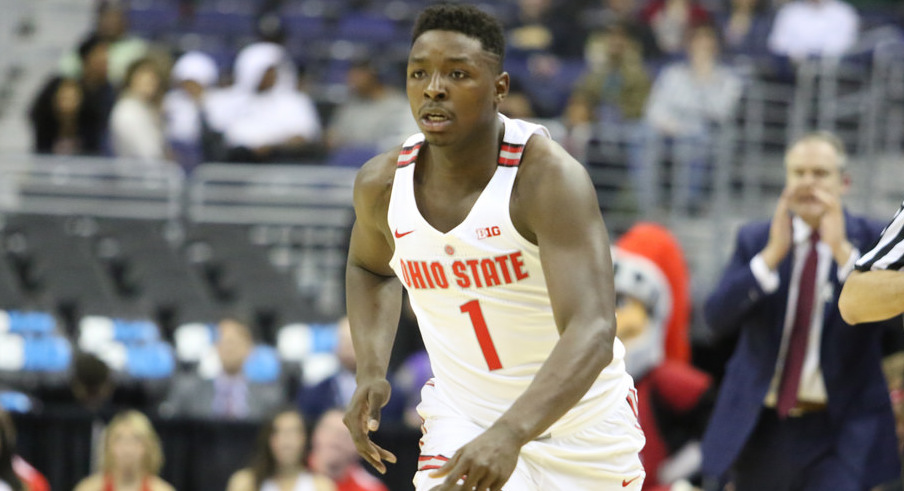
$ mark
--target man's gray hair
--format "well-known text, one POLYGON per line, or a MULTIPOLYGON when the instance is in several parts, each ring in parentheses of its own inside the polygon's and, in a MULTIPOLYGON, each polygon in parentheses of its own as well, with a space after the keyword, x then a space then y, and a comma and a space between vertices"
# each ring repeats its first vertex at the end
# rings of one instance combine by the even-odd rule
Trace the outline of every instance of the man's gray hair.
POLYGON ((789 150, 794 147, 803 142, 816 141, 824 142, 830 145, 835 151, 838 158, 838 167, 843 173, 846 169, 847 159, 847 152, 843 141, 835 133, 825 130, 818 130, 809 132, 794 140, 788 148, 789 150))

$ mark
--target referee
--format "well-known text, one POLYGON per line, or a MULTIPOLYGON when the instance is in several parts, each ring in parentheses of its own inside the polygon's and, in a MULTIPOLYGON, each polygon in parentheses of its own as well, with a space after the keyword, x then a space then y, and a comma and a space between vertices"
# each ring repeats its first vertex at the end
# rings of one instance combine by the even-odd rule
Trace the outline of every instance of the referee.
POLYGON ((904 256, 904 203, 902 205, 871 250, 863 255, 856 263, 855 270, 848 278, 839 297, 839 309, 844 320, 850 324, 873 322, 891 318, 904 312, 904 256))

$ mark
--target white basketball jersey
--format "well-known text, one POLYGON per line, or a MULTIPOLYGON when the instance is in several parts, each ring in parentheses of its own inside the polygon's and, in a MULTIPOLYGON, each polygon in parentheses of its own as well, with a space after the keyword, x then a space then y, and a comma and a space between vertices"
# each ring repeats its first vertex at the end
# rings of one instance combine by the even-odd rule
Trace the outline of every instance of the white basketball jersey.
MULTIPOLYGON (((559 339, 540 259, 538 247, 521 236, 512 223, 509 211, 511 194, 524 146, 533 134, 550 137, 545 127, 501 116, 505 129, 496 171, 464 220, 447 233, 442 233, 431 226, 419 212, 414 195, 414 172, 419 150, 425 144, 423 134, 412 135, 405 143, 399 157, 388 210, 388 224, 394 235, 395 250, 390 265, 407 289, 434 371, 436 388, 457 405, 456 409, 479 424, 489 426, 525 391, 559 339)), ((623 366, 624 348, 616 338, 613 362, 605 369, 583 399, 551 429, 557 431, 590 421, 615 403, 624 401, 632 383, 623 366)))

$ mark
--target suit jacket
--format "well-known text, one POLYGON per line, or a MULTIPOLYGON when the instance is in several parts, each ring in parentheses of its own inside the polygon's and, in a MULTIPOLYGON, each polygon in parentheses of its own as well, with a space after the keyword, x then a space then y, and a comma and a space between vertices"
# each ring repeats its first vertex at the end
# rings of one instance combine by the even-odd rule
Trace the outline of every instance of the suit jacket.
MULTIPOLYGON (((770 295, 764 292, 749 267, 750 260, 763 249, 768 241, 770 222, 760 222, 744 226, 738 233, 736 249, 717 287, 706 301, 705 320, 717 334, 728 334, 739 331, 738 343, 726 369, 715 408, 703 440, 703 472, 709 476, 721 476, 730 468, 742 449, 756 424, 775 369, 782 337, 792 265, 791 252, 779 266, 780 287, 770 295)), ((896 448, 895 426, 886 382, 881 369, 881 324, 851 326, 842 321, 837 304, 841 288, 837 275, 838 265, 832 264, 829 274, 833 293, 830 301, 826 301, 820 356, 821 367, 828 395, 828 413, 836 433, 825 438, 833 438, 840 457, 863 477, 865 485, 877 484, 896 477, 900 465, 896 448)), ((845 213, 848 240, 861 251, 866 251, 881 232, 882 224, 845 213)))
MULTIPOLYGON (((311 386, 301 386, 296 399, 296 403, 300 411, 311 424, 315 424, 323 414, 332 409, 345 409, 349 401, 345 400, 341 394, 339 378, 341 373, 336 373, 311 386)), ((396 422, 401 420, 404 404, 404 398, 402 392, 393 388, 393 394, 389 401, 382 411, 381 422, 396 422)))
MULTIPOLYGON (((216 394, 215 379, 206 379, 193 374, 175 378, 169 396, 160 409, 161 413, 169 416, 210 419, 214 418, 213 409, 213 402, 216 394)), ((281 384, 258 384, 249 382, 247 396, 248 414, 244 420, 260 421, 270 417, 284 402, 284 396, 281 384)))

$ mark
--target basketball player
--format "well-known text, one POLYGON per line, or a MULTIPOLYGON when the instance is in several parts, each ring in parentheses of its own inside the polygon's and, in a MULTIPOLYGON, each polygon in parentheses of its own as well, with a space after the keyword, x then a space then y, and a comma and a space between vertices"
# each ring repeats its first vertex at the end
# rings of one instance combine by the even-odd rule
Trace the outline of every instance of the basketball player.
POLYGON ((357 219, 352 232, 347 273, 348 309, 357 359, 357 388, 345 417, 360 454, 381 473, 396 457, 370 440, 368 433, 379 428, 380 410, 391 396, 386 371, 400 313, 401 287, 407 288, 436 377, 425 385, 418 411, 424 420, 419 469, 413 480, 418 490, 640 490, 645 476, 637 454, 645 442, 634 413, 633 382, 623 366, 624 347, 615 338, 613 274, 606 231, 592 184, 581 165, 550 139, 544 127, 502 117, 496 109, 509 90, 509 76, 501 70, 505 43, 499 22, 469 5, 436 5, 425 10, 416 21, 407 70, 407 93, 413 114, 422 133, 407 139, 402 148, 371 159, 359 172, 354 190, 357 219))

